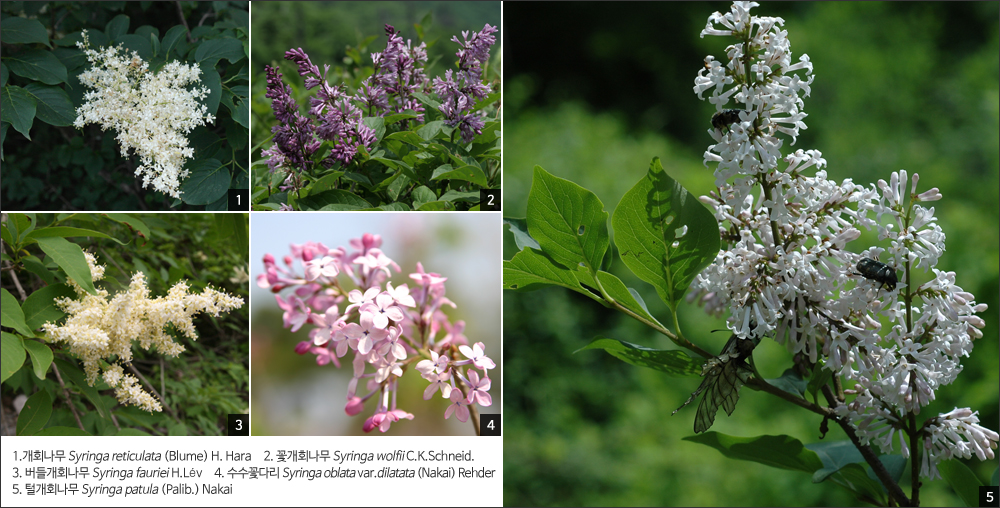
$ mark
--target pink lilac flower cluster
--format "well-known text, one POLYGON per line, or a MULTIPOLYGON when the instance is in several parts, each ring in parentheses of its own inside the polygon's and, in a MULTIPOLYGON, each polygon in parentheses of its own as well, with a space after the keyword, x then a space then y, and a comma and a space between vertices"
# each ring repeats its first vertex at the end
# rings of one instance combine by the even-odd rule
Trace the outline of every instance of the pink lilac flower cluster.
POLYGON ((308 339, 294 347, 298 354, 314 354, 318 365, 332 364, 340 368, 342 358, 350 353, 353 373, 346 395, 345 413, 352 416, 360 414, 369 398, 377 400, 373 413, 362 425, 365 433, 377 428, 384 433, 400 419, 413 419, 413 415, 397 407, 396 397, 400 379, 411 366, 429 383, 422 396, 427 401, 437 393, 451 401, 444 414, 446 419, 454 415, 462 422, 468 421, 472 404, 486 407, 492 404, 488 371, 497 365, 487 356, 482 341, 471 345, 463 333, 464 321, 451 322, 441 308, 456 305, 445 296, 446 277, 428 272, 417 262, 417 271, 409 275, 415 285, 413 290, 406 284, 395 286, 389 281, 392 269, 400 273, 400 267, 381 250, 381 235, 366 234, 350 241, 351 252, 343 247, 333 249, 317 242, 290 245, 291 254, 284 256, 282 266, 270 253, 264 256, 265 272, 258 277, 258 286, 272 290, 283 312, 284 326, 295 332, 309 325, 308 339), (342 275, 351 281, 352 288, 342 285, 342 275), (291 290, 284 299, 279 293, 287 289, 291 290))
POLYGON ((452 41, 461 45, 461 49, 456 54, 459 58, 459 71, 453 74, 451 70, 446 71, 444 80, 437 76, 433 83, 434 90, 443 102, 440 108, 449 126, 459 128, 464 143, 470 143, 476 134, 481 134, 485 123, 485 114, 481 111, 473 111, 475 104, 489 94, 490 88, 482 82, 482 66, 488 62, 490 48, 496 41, 494 34, 498 28, 486 24, 481 32, 472 32, 471 38, 466 30, 462 32, 464 41, 460 41, 457 36, 453 36, 452 41))

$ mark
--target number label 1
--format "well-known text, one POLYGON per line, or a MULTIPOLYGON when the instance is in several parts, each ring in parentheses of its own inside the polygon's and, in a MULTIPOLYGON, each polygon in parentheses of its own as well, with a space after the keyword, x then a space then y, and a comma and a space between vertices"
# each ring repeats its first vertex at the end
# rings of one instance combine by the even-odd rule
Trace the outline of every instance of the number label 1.
POLYGON ((227 431, 227 435, 232 436, 249 436, 249 415, 243 414, 228 414, 227 431))
POLYGON ((501 191, 498 189, 480 189, 480 211, 501 211, 501 191))
POLYGON ((501 414, 484 414, 480 413, 480 436, 501 436, 501 414))
POLYGON ((248 191, 247 189, 229 189, 228 194, 228 211, 240 211, 244 212, 249 210, 248 191))

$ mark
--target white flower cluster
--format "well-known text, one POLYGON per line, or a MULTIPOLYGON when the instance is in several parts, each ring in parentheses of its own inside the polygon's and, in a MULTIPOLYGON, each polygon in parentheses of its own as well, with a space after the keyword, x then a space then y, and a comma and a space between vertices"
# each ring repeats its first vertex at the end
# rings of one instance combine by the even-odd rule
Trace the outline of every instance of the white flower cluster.
MULTIPOLYGON (((214 316, 242 306, 243 299, 207 287, 201 294, 188 294, 188 286, 181 281, 170 289, 166 297, 150 298, 143 272, 137 272, 132 278, 128 289, 116 295, 109 301, 107 291, 98 289, 96 295, 89 294, 70 278, 66 281, 76 292, 77 298, 55 298, 56 305, 68 315, 65 324, 60 326, 50 322, 42 326, 50 341, 67 343, 71 352, 83 361, 88 383, 93 386, 104 362, 118 362, 103 368, 103 380, 115 390, 120 403, 136 405, 149 412, 162 410, 160 404, 154 397, 142 390, 133 376, 124 373, 121 365, 132 361, 132 341, 137 339, 144 350, 154 346, 161 355, 176 356, 185 350, 184 346, 175 342, 164 330, 168 324, 194 341, 198 338, 192 320, 193 316, 201 312, 208 312, 214 316)), ((94 281, 104 278, 104 266, 97 265, 94 255, 84 252, 94 281)))
POLYGON ((83 42, 77 42, 92 66, 79 75, 80 82, 95 90, 85 93, 85 102, 78 110, 74 126, 79 129, 90 123, 100 124, 103 130, 111 128, 117 131, 122 156, 127 158, 129 149, 134 149, 142 161, 134 174, 142 176, 144 189, 151 184, 154 189, 175 198, 180 198, 179 184, 190 173, 183 168, 185 160, 194 157, 193 149, 189 147, 186 134, 196 127, 214 122, 214 118, 198 100, 206 97, 211 91, 206 87, 187 89, 188 85, 200 82, 200 68, 196 65, 183 64, 176 60, 168 63, 158 72, 151 72, 147 64, 133 51, 130 57, 121 46, 103 48, 99 51, 90 49, 87 33, 83 30, 83 42))
MULTIPOLYGON (((705 154, 705 163, 715 162, 717 192, 701 199, 714 210, 722 239, 730 245, 693 282, 689 299, 696 299, 715 315, 729 314, 727 326, 742 339, 772 334, 793 353, 802 353, 813 364, 819 362, 851 382, 855 399, 834 409, 854 424, 863 443, 876 442, 885 453, 893 450, 892 435, 899 434, 904 456, 910 453, 904 441, 905 418, 935 399, 935 390, 954 381, 961 368, 959 357, 968 355, 986 323, 974 314, 987 309, 955 283, 955 274, 934 269, 945 248, 945 237, 934 216, 934 209, 918 204, 942 198, 937 188, 917 194, 917 174, 907 190, 907 172, 901 171, 867 189, 847 179, 839 183, 827 179, 826 162, 816 150, 799 150, 782 158, 780 132, 794 138, 804 126, 800 91, 808 97, 813 67, 805 55, 794 66, 782 19, 749 15, 756 2, 735 2, 729 14, 714 13, 702 35, 734 36, 740 41, 726 48, 730 61, 725 67, 709 55, 693 89, 699 95, 714 87, 710 100, 719 110, 716 119, 731 120, 724 130, 714 119, 711 133, 716 142, 705 154), (866 278, 854 270, 859 260, 879 257, 895 273, 901 269, 906 275, 894 286, 866 278), (860 228, 877 230, 880 243, 889 240, 889 248, 871 248, 860 254, 846 251, 846 244, 860 237, 860 228), (934 278, 918 286, 908 287, 911 268, 932 271, 934 278), (722 108, 730 98, 743 106, 738 114, 722 108), (883 337, 880 316, 893 325, 883 337), (788 73, 805 68, 808 81, 788 73), (812 177, 803 173, 812 165, 818 169, 812 177)), ((956 455, 994 458, 998 434, 981 426, 971 410, 960 409, 933 419, 919 431, 927 449, 922 475, 937 477, 936 462, 956 455)))

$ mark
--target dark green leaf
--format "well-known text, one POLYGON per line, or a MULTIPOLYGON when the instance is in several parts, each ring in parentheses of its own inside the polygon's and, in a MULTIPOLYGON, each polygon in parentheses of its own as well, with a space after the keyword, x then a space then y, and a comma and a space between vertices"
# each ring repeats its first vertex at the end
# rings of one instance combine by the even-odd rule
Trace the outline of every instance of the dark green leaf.
POLYGON ((26 354, 20 337, 6 332, 0 332, 0 366, 0 382, 4 382, 9 378, 23 366, 26 354))
POLYGON ((635 366, 654 369, 665 373, 671 376, 696 377, 700 375, 702 361, 691 357, 686 352, 679 350, 661 350, 649 348, 623 341, 599 336, 599 337, 580 350, 593 349, 603 349, 609 354, 625 362, 635 366))
POLYGON ((813 473, 813 482, 818 483, 823 481, 828 477, 848 464, 857 463, 862 463, 865 461, 859 450, 848 440, 829 442, 805 444, 805 447, 815 452, 819 456, 824 466, 813 473))
MULTIPOLYGON (((882 455, 878 457, 893 481, 898 483, 903 474, 907 463, 907 459, 899 455, 882 455)), ((869 478, 883 486, 883 490, 885 490, 885 486, 870 467, 867 471, 869 478)))
POLYGON ((183 39, 187 32, 187 28, 181 24, 178 24, 169 29, 163 37, 161 47, 165 58, 169 60, 178 58, 178 56, 174 50, 183 39))
POLYGON ((4 61, 11 72, 20 76, 52 85, 66 82, 67 74, 65 66, 50 50, 33 49, 11 56, 4 57, 4 61))
POLYGON ((544 252, 557 262, 574 269, 583 264, 592 275, 598 270, 610 242, 607 224, 608 214, 595 194, 570 181, 552 176, 539 166, 535 166, 532 186, 529 194, 526 218, 530 234, 539 244, 544 252))
POLYGON ((91 434, 78 428, 62 426, 55 426, 46 428, 34 434, 36 436, 90 436, 91 434))
POLYGON ((22 262, 26 270, 38 276, 47 284, 51 285, 58 283, 52 272, 41 262, 41 260, 34 256, 28 256, 22 259, 22 262))
POLYGON ((122 14, 117 16, 107 23, 105 29, 106 34, 111 41, 116 41, 121 36, 127 33, 130 23, 130 18, 126 15, 122 14))
POLYGON ((180 186, 182 193, 181 197, 185 203, 193 205, 206 205, 215 201, 227 192, 230 186, 231 176, 228 169, 219 161, 215 159, 204 159, 189 163, 190 174, 180 186))
POLYGON ((808 393, 812 394, 814 401, 816 400, 818 391, 832 378, 833 372, 823 366, 822 362, 815 365, 811 376, 807 386, 808 393))
POLYGON ((204 41, 195 52, 195 59, 199 64, 207 65, 214 68, 220 59, 224 58, 228 60, 233 64, 245 57, 243 50, 242 44, 239 40, 231 38, 221 38, 204 41))
POLYGON ((959 496, 968 507, 979 506, 978 499, 978 490, 982 483, 972 470, 958 459, 953 457, 953 459, 940 462, 936 465, 942 477, 959 496))
POLYGON ((340 189, 335 189, 326 191, 297 200, 293 206, 301 210, 349 210, 361 208, 370 208, 373 206, 362 198, 351 192, 340 189))
POLYGON ((114 221, 126 225, 130 231, 136 231, 138 235, 144 239, 144 244, 150 235, 150 231, 144 222, 129 215, 121 213, 109 213, 104 215, 114 221))
POLYGON ((39 119, 51 125, 58 126, 71 126, 75 120, 76 116, 75 109, 64 89, 60 87, 44 85, 32 82, 25 86, 24 90, 36 100, 36 114, 39 119))
POLYGON ((446 192, 438 199, 441 201, 452 201, 463 202, 478 203, 480 200, 480 192, 477 190, 464 192, 452 189, 446 192))
POLYGON ((130 59, 133 52, 137 53, 142 60, 148 62, 153 59, 153 53, 151 44, 149 38, 135 34, 126 34, 120 36, 115 39, 115 44, 121 44, 126 54, 130 59))
POLYGON ((24 313, 25 323, 29 329, 33 330, 37 329, 47 322, 61 319, 65 314, 53 303, 55 298, 67 297, 71 298, 75 297, 75 293, 67 284, 57 284, 44 287, 32 293, 21 306, 24 313))
POLYGON ((65 238, 72 237, 93 237, 110 239, 121 245, 127 244, 122 242, 111 236, 97 231, 79 228, 57 226, 55 227, 47 227, 35 230, 26 235, 25 239, 32 239, 56 237, 61 237, 65 238))
POLYGON ((425 203, 435 201, 437 200, 437 196, 432 190, 425 186, 419 186, 411 192, 410 196, 413 200, 413 207, 415 210, 425 203))
POLYGON ((7 82, 9 78, 9 72, 5 64, 0 60, 0 87, 6 86, 7 82))
POLYGON ((34 335, 32 331, 26 326, 25 319, 22 309, 19 303, 16 299, 6 288, 0 289, 0 308, 0 322, 3 326, 15 329, 19 334, 30 337, 34 335))
POLYGON ((772 379, 767 379, 766 382, 798 397, 804 397, 805 392, 807 385, 807 381, 800 376, 791 368, 784 371, 781 377, 772 379))
POLYGON ((213 115, 217 115, 218 109, 222 94, 222 90, 221 77, 218 71, 214 67, 204 63, 199 64, 202 71, 201 76, 201 85, 209 88, 210 92, 208 96, 203 101, 207 108, 207 112, 213 115))
POLYGON ((33 340, 26 339, 22 341, 23 348, 30 354, 35 375, 39 379, 44 379, 47 371, 53 359, 53 352, 47 344, 33 340))
POLYGON ((25 436, 32 435, 40 431, 48 421, 52 412, 52 400, 48 392, 43 389, 29 397, 17 419, 16 430, 16 435, 21 436, 25 436))
POLYGON ((447 211, 454 210, 454 206, 451 202, 443 201, 437 200, 439 201, 434 201, 422 203, 416 210, 423 211, 447 211))
POLYGON ((58 265, 69 277, 90 294, 96 294, 90 270, 82 250, 79 246, 60 237, 38 238, 37 241, 42 251, 58 265))
POLYGON ((3 42, 7 44, 19 44, 42 43, 50 47, 48 33, 44 26, 36 19, 30 19, 14 16, 4 17, 0 32, 3 42))
POLYGON ((471 182, 485 189, 488 185, 485 173, 478 166, 466 165, 459 168, 455 169, 450 165, 442 165, 434 170, 431 180, 454 179, 471 182))
POLYGON ((715 258, 719 248, 718 226, 713 215, 682 186, 666 174, 658 158, 654 158, 645 177, 623 196, 612 218, 616 244, 623 262, 641 279, 653 285, 661 299, 674 310, 695 276, 715 258))
POLYGON ((17 131, 30 140, 29 131, 32 125, 36 112, 36 100, 26 90, 20 87, 12 85, 3 87, 0 98, 0 117, 4 122, 8 122, 17 131))
POLYGON ((812 473, 823 466, 822 461, 814 452, 804 447, 802 443, 793 437, 785 435, 772 436, 768 435, 753 437, 735 437, 711 431, 682 439, 698 443, 715 448, 728 458, 761 463, 772 467, 812 473))

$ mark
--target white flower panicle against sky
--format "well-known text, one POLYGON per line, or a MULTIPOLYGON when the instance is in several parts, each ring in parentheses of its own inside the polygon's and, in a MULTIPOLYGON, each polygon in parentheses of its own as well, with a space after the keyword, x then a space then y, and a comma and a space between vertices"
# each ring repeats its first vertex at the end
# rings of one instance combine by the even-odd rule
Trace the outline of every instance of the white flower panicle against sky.
POLYGON ((700 199, 714 211, 723 241, 729 245, 693 282, 690 296, 716 315, 728 314, 728 327, 743 339, 770 335, 812 365, 821 364, 846 380, 852 398, 833 409, 855 427, 863 444, 876 443, 885 454, 899 450, 907 458, 923 439, 922 477, 938 478, 937 462, 955 457, 993 459, 999 435, 980 425, 976 414, 966 407, 930 418, 917 428, 912 417, 933 400, 937 389, 954 381, 961 369, 960 358, 969 355, 986 322, 976 315, 987 308, 955 283, 956 274, 935 268, 945 249, 945 235, 934 216, 934 208, 923 205, 942 198, 937 188, 918 193, 918 175, 901 170, 867 188, 848 179, 838 182, 828 179, 821 152, 801 149, 782 156, 783 134, 793 142, 801 129, 806 129, 803 97, 808 97, 814 76, 812 64, 804 54, 794 63, 783 19, 749 15, 756 2, 734 2, 730 12, 713 14, 701 34, 736 38, 726 50, 727 63, 708 55, 693 88, 700 98, 711 89, 709 99, 719 113, 709 132, 715 141, 705 153, 705 164, 714 163, 717 191, 700 199), (867 257, 904 273, 894 288, 858 273, 857 263, 867 257), (849 244, 860 237, 862 228, 878 232, 877 246, 857 252, 848 251, 849 244))
MULTIPOLYGON (((148 350, 153 346, 160 354, 175 357, 186 349, 176 342, 165 330, 168 324, 193 341, 198 338, 192 320, 197 313, 206 312, 216 317, 221 313, 242 307, 243 299, 207 287, 199 294, 189 293, 187 283, 179 282, 170 289, 166 297, 150 298, 143 272, 138 272, 133 275, 128 288, 108 300, 109 294, 106 290, 97 289, 97 295, 89 294, 69 277, 66 282, 76 291, 77 298, 55 298, 55 304, 69 316, 61 327, 51 322, 42 326, 50 341, 66 343, 72 353, 82 360, 89 384, 93 387, 99 373, 108 385, 115 389, 118 400, 123 404, 135 405, 148 412, 161 411, 161 405, 154 397, 142 389, 135 377, 124 373, 122 366, 132 361, 132 341, 137 341, 142 348, 148 350), (101 372, 104 361, 111 364, 101 372)), ((104 266, 96 264, 94 255, 84 252, 93 280, 98 281, 104 277, 104 266)))
POLYGON ((127 157, 129 150, 135 150, 141 161, 134 175, 141 176, 144 188, 152 185, 155 190, 176 198, 180 197, 179 183, 190 173, 183 167, 186 160, 193 157, 193 149, 189 147, 186 133, 199 126, 216 120, 198 100, 209 96, 210 90, 206 87, 187 89, 188 85, 200 83, 200 70, 198 66, 172 61, 155 73, 150 70, 148 65, 134 50, 130 55, 121 45, 94 50, 90 48, 87 33, 83 30, 83 41, 77 43, 91 64, 90 68, 79 75, 80 82, 93 90, 84 95, 85 102, 78 110, 74 126, 79 129, 90 123, 99 124, 103 130, 110 128, 116 130, 122 157, 127 157))

